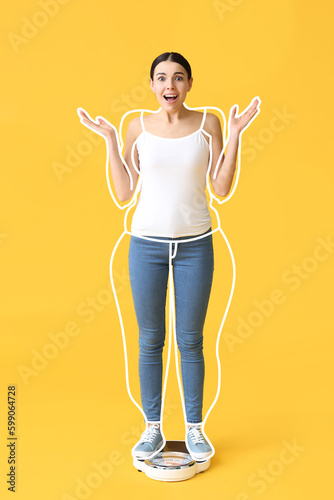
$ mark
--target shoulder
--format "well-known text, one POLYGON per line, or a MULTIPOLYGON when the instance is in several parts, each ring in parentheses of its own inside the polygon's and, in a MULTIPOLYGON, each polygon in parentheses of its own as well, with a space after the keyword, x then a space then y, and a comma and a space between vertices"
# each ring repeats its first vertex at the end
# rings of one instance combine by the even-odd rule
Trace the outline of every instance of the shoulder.
POLYGON ((127 127, 127 139, 133 141, 131 142, 135 141, 142 131, 141 121, 139 116, 132 118, 127 127))
POLYGON ((219 118, 214 113, 208 112, 206 114, 205 124, 204 122, 204 128, 209 134, 214 135, 221 134, 221 124, 219 118))
POLYGON ((128 130, 132 130, 132 131, 137 129, 141 127, 141 123, 140 118, 139 116, 132 118, 128 125, 128 130))
POLYGON ((206 110, 206 108, 202 108, 206 111, 202 111, 192 110, 193 117, 199 122, 202 122, 205 112, 205 118, 203 126, 205 130, 209 133, 216 132, 216 133, 220 131, 221 129, 220 121, 218 117, 213 113, 206 110))

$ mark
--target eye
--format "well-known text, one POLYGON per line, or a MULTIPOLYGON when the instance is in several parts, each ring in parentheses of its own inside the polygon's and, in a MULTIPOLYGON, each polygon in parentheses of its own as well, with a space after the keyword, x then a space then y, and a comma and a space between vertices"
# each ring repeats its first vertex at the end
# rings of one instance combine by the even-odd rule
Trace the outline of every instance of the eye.
POLYGON ((182 80, 182 77, 181 76, 177 76, 176 79, 178 79, 182 80))
POLYGON ((157 78, 159 79, 158 80, 160 81, 165 78, 162 76, 161 76, 157 78))

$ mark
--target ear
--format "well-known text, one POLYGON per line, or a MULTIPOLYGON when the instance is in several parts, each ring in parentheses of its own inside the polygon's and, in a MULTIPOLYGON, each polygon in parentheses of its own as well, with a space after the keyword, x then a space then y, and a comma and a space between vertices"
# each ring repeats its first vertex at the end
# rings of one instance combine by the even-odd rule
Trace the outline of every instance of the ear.
POLYGON ((192 87, 193 81, 193 77, 191 77, 189 81, 189 84, 188 91, 190 91, 192 87))
POLYGON ((153 92, 154 94, 154 84, 152 79, 150 77, 150 83, 151 89, 153 92))

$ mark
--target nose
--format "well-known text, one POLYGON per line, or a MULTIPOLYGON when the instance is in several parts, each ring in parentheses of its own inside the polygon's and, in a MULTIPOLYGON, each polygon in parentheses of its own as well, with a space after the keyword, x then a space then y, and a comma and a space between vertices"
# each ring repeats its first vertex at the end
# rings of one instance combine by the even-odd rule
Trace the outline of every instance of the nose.
POLYGON ((173 88, 174 88, 173 81, 171 78, 169 81, 167 79, 167 87, 168 89, 173 88))

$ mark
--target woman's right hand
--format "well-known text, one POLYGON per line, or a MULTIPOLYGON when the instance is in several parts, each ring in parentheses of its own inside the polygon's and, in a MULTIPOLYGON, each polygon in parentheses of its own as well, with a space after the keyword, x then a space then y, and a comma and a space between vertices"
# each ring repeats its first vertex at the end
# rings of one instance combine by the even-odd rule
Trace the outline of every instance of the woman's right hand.
POLYGON ((101 116, 97 116, 95 121, 91 119, 91 118, 88 114, 82 107, 77 108, 77 112, 80 118, 80 122, 86 126, 106 139, 112 138, 116 132, 115 127, 102 117, 101 116))

